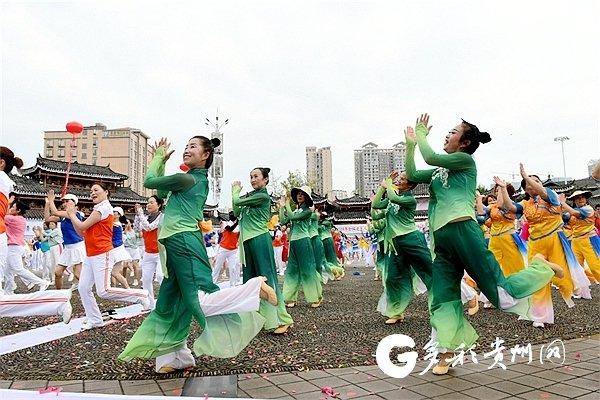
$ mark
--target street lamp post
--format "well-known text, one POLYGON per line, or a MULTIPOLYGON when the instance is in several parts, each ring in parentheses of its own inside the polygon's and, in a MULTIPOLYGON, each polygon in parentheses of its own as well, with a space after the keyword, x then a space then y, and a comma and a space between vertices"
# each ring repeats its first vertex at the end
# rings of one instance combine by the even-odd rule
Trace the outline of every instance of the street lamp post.
POLYGON ((554 140, 556 142, 560 141, 561 143, 562 156, 563 164, 563 173, 564 181, 565 185, 567 183, 566 168, 565 164, 564 145, 564 141, 570 140, 569 139, 569 137, 565 136, 561 136, 559 137, 555 137, 554 140))

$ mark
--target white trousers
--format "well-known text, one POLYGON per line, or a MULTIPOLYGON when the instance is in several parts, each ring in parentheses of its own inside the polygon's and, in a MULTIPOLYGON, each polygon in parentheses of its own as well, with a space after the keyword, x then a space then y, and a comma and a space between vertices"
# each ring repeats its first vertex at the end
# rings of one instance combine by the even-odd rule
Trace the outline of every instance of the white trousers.
POLYGON ((5 293, 12 294, 16 288, 14 280, 14 276, 20 276, 26 284, 40 285, 44 283, 44 280, 40 278, 24 267, 23 261, 23 257, 25 253, 23 246, 15 245, 8 245, 7 264, 5 271, 6 280, 5 289, 5 293))
POLYGON ((277 272, 279 275, 283 275, 285 268, 285 263, 284 263, 282 258, 283 250, 283 246, 277 246, 273 247, 274 251, 274 255, 276 266, 277 272))
POLYGON ((8 250, 7 245, 7 237, 6 233, 0 233, 0 291, 2 291, 3 284, 4 280, 4 273, 7 267, 7 254, 8 250))
MULTIPOLYGON (((258 311, 260 303, 260 288, 263 281, 261 277, 249 279, 245 284, 232 287, 225 288, 212 293, 198 292, 200 306, 203 312, 206 317, 217 315, 258 311)), ((157 373, 162 367, 172 367, 178 369, 183 369, 188 367, 195 366, 195 361, 189 348, 185 344, 180 350, 157 357, 156 362, 156 369, 157 373)))
POLYGON ((55 278, 55 266, 59 263, 60 253, 60 245, 56 245, 49 248, 51 249, 44 254, 44 262, 43 269, 42 278, 54 282, 55 278))
POLYGON ((69 303, 71 296, 71 290, 51 290, 40 292, 36 292, 28 294, 4 295, 0 288, 0 317, 48 316, 55 315, 61 315, 66 304, 69 303))
POLYGON ((228 265, 230 286, 235 286, 241 284, 239 253, 238 249, 230 250, 220 248, 216 256, 216 260, 214 266, 212 274, 212 279, 215 284, 218 280, 225 262, 226 260, 228 265))
POLYGON ((103 299, 120 301, 132 303, 141 303, 148 295, 147 291, 142 289, 133 289, 115 288, 110 286, 111 271, 114 263, 109 252, 98 255, 85 258, 81 272, 79 283, 79 292, 86 316, 90 324, 95 325, 101 325, 103 320, 97 303, 92 290, 95 284, 98 296, 103 299))
POLYGON ((141 262, 141 266, 142 274, 141 278, 142 282, 142 288, 147 290, 150 302, 150 306, 154 309, 155 305, 155 298, 154 293, 153 284, 155 273, 160 285, 164 277, 161 266, 160 260, 159 253, 148 253, 144 252, 144 255, 141 262))

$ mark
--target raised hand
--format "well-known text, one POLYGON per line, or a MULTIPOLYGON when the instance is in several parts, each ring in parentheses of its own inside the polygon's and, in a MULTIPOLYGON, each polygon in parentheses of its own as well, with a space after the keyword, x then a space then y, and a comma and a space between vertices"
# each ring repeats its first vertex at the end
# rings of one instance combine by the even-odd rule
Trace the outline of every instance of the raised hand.
POLYGON ((417 120, 416 125, 421 124, 427 129, 427 134, 429 133, 432 127, 433 126, 429 125, 429 116, 427 113, 423 113, 417 120))
POLYGON ((137 202, 134 206, 136 214, 142 209, 142 206, 138 203, 137 202))
POLYGON ((65 210, 69 216, 75 214, 76 210, 75 206, 73 202, 67 202, 65 205, 65 210))
POLYGON ((388 185, 387 178, 384 178, 381 182, 381 187, 386 188, 387 190, 388 185))
POLYGON ((162 147, 164 150, 164 161, 166 162, 174 152, 174 150, 170 150, 170 144, 167 139, 167 138, 162 137, 156 146, 155 150, 156 149, 157 150, 162 147))
POLYGON ((232 184, 232 189, 235 188, 239 188, 241 191, 242 187, 241 182, 239 181, 233 181, 232 184))
POLYGON ((494 176, 493 179, 496 185, 498 185, 500 187, 505 188, 507 185, 507 183, 502 179, 497 176, 494 176))
POLYGON ((48 202, 52 202, 52 204, 55 200, 55 194, 54 190, 50 189, 47 194, 47 198, 48 202))
POLYGON ((412 144, 416 143, 416 136, 413 127, 409 126, 404 130, 405 137, 407 144, 412 144))
POLYGON ((519 163, 520 171, 520 173, 523 179, 527 179, 529 176, 526 172, 522 163, 519 163))

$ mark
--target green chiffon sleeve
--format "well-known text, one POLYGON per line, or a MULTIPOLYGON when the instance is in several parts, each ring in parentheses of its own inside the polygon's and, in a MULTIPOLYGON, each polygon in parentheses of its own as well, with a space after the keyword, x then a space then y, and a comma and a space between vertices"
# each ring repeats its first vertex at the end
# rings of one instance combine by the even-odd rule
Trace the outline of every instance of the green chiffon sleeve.
POLYGON ((420 183, 430 183, 435 169, 425 170, 417 170, 415 164, 414 155, 415 157, 415 150, 416 144, 414 143, 408 142, 407 145, 405 166, 407 177, 411 182, 420 183))
POLYGON ((156 151, 147 171, 144 182, 144 187, 151 189, 156 189, 159 197, 164 198, 168 196, 169 192, 182 191, 187 189, 194 185, 195 181, 193 176, 185 173, 180 173, 169 176, 164 176, 165 168, 165 155, 163 147, 159 147, 156 151))
POLYGON ((428 130, 422 123, 418 123, 415 129, 415 132, 419 149, 423 158, 427 164, 434 166, 446 168, 450 170, 463 170, 473 167, 474 161, 471 155, 460 151, 449 154, 441 154, 435 153, 428 143, 427 138, 428 130))
POLYGON ((387 190, 387 196, 391 202, 395 203, 402 207, 406 208, 410 208, 412 206, 416 206, 416 201, 414 197, 412 196, 401 196, 397 195, 395 191, 391 186, 392 185, 388 185, 387 190))
POLYGON ((380 187, 377 192, 375 197, 372 202, 372 208, 377 209, 383 209, 387 208, 389 201, 387 198, 383 200, 383 196, 385 193, 385 189, 384 187, 380 187))

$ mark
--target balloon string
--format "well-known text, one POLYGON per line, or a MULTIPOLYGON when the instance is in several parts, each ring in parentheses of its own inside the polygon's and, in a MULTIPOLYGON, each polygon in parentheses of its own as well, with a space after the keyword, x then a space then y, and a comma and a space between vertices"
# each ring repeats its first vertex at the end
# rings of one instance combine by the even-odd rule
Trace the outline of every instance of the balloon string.
POLYGON ((73 136, 70 142, 70 146, 68 155, 67 159, 68 166, 67 164, 66 175, 65 184, 61 192, 61 197, 63 197, 66 195, 68 186, 68 182, 71 168, 72 158, 72 149, 77 146, 76 145, 75 137, 73 136))

